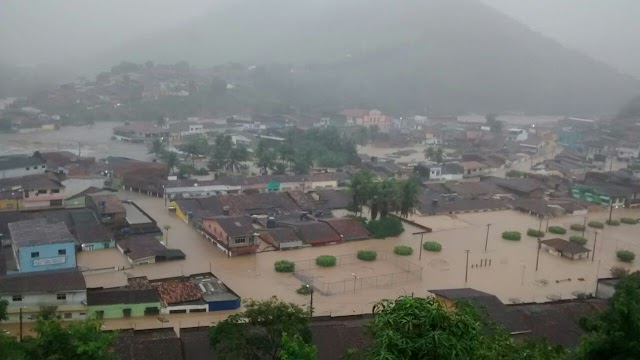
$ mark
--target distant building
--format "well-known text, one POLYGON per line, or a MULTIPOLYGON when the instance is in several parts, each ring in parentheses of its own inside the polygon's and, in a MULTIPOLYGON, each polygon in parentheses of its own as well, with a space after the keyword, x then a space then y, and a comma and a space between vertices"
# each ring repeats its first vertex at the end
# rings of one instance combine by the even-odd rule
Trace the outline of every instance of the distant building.
POLYGON ((208 239, 229 256, 232 256, 249 253, 255 253, 258 248, 257 238, 258 238, 257 230, 253 227, 253 223, 251 218, 247 216, 241 216, 227 217, 224 216, 220 217, 204 218, 202 222, 202 228, 204 236, 208 239))
POLYGON ((386 130, 390 128, 392 124, 391 116, 384 115, 381 111, 377 110, 349 109, 344 110, 340 113, 346 117, 346 126, 352 126, 354 125, 368 127, 376 126, 382 130, 386 130))
POLYGON ((64 185, 59 181, 55 175, 49 174, 37 174, 18 177, 0 179, 0 191, 5 192, 9 192, 20 193, 22 198, 20 202, 22 209, 33 209, 55 207, 63 207, 63 201, 66 196, 64 185))
POLYGON ((510 141, 519 142, 527 140, 528 136, 528 132, 524 129, 516 128, 509 128, 507 132, 507 139, 510 141))
POLYGON ((88 194, 86 197, 86 207, 94 211, 101 223, 114 228, 122 228, 126 223, 126 211, 120 199, 115 195, 105 194, 107 195, 97 194, 88 194))
POLYGON ((89 289, 87 292, 87 303, 89 315, 99 319, 142 317, 140 316, 159 315, 161 306, 160 299, 156 289, 150 286, 142 289, 125 286, 127 287, 100 289, 89 289))
POLYGON ((72 268, 76 267, 76 252, 75 245, 76 241, 68 229, 64 222, 49 224, 44 218, 25 220, 8 224, 15 261, 17 269, 12 272, 17 272, 24 273, 72 268))
POLYGON ((490 167, 480 162, 474 161, 464 161, 459 163, 464 170, 464 177, 471 177, 480 176, 486 174, 489 168, 490 167))
POLYGON ((19 177, 36 174, 44 174, 46 170, 46 163, 41 159, 27 155, 9 155, 5 156, 0 156, 0 179, 19 177))
POLYGON ((115 139, 123 141, 139 143, 152 141, 155 139, 168 139, 170 135, 169 129, 164 127, 160 127, 153 123, 147 122, 138 122, 126 125, 114 127, 113 132, 115 139))
POLYGON ((557 238, 552 239, 542 240, 541 244, 545 250, 552 254, 557 256, 564 257, 574 260, 579 259, 588 259, 589 255, 591 251, 583 246, 563 239, 557 238))

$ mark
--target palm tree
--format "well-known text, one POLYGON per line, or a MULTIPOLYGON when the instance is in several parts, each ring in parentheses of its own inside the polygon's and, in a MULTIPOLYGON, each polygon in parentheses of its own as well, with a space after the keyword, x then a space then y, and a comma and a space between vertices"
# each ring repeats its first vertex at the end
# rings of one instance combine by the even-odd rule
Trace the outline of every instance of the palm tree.
POLYGON ((435 148, 430 146, 425 149, 424 154, 426 159, 431 159, 435 157, 436 152, 435 148))
POLYGON ((163 227, 163 228, 165 231, 165 246, 169 247, 168 246, 168 239, 169 231, 171 228, 171 226, 166 224, 163 227))
POLYGON ((382 181, 377 188, 377 195, 376 193, 381 218, 386 218, 389 212, 396 207, 397 200, 398 196, 398 185, 394 178, 389 178, 382 181))
POLYGON ((407 218, 411 212, 412 213, 418 202, 418 198, 420 193, 420 183, 419 179, 415 176, 401 182, 399 186, 398 198, 400 213, 402 217, 407 218))
POLYGON ((249 160, 250 155, 245 146, 239 145, 234 146, 229 153, 229 156, 224 167, 232 172, 236 169, 238 172, 247 167, 241 163, 249 160))
POLYGON ((148 146, 148 154, 153 154, 157 157, 159 157, 165 150, 165 146, 163 142, 159 139, 154 139, 148 146))
POLYGON ((373 186, 373 178, 371 174, 368 170, 364 169, 359 171, 352 176, 350 180, 349 185, 352 195, 354 211, 357 214, 361 206, 369 201, 371 195, 374 191, 372 190, 373 186))
POLYGON ((163 116, 159 116, 157 120, 156 121, 156 126, 159 127, 165 127, 167 124, 167 118, 163 116))
POLYGON ((266 174, 268 170, 275 166, 276 155, 272 150, 267 147, 263 140, 260 140, 257 146, 254 156, 254 163, 261 171, 261 173, 266 174))
POLYGON ((162 159, 167 165, 171 173, 173 173, 175 168, 179 166, 180 162, 179 158, 177 154, 177 153, 170 151, 165 151, 162 155, 162 159))
POLYGON ((435 152, 434 157, 437 164, 441 164, 443 161, 443 150, 442 148, 438 148, 435 152))

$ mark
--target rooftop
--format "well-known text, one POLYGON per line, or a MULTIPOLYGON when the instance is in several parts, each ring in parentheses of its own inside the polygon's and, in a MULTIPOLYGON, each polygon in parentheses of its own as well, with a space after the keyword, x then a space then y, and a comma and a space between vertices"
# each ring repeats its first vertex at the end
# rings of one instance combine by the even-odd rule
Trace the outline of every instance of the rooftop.
POLYGON ((175 332, 173 328, 160 329, 138 330, 129 329, 118 331, 116 339, 113 345, 113 351, 120 359, 143 360, 147 359, 160 360, 182 360, 183 358, 180 340, 175 332))
POLYGON ((153 223, 155 221, 150 218, 137 207, 133 204, 128 202, 123 202, 122 205, 126 212, 126 220, 128 224, 132 225, 136 225, 149 223, 153 223))
POLYGON ((563 254, 572 254, 570 255, 577 254, 588 253, 591 251, 583 246, 570 241, 565 240, 560 238, 554 238, 552 239, 542 240, 541 243, 554 249, 559 252, 563 254))
POLYGON ((464 161, 459 163, 464 169, 478 169, 485 168, 488 166, 484 164, 476 161, 464 161))
POLYGON ((16 189, 33 190, 63 189, 64 185, 52 174, 34 174, 32 175, 27 175, 19 177, 0 179, 0 190, 8 191, 16 189))
POLYGON ((249 236, 257 232, 253 225, 253 221, 250 217, 246 216, 238 216, 228 217, 221 216, 217 217, 212 217, 208 219, 213 220, 219 224, 221 228, 225 231, 227 235, 232 237, 245 236, 249 236))
POLYGON ((302 241, 298 237, 293 229, 289 228, 269 228, 266 230, 270 235, 271 237, 276 243, 281 244, 293 242, 302 241))
POLYGON ((339 234, 342 236, 343 240, 349 241, 350 240, 359 240, 368 239, 370 235, 367 229, 358 221, 352 218, 332 218, 324 220, 327 223, 339 234))
POLYGON ((168 305, 172 305, 199 300, 202 300, 203 296, 202 292, 195 284, 184 279, 171 279, 169 280, 162 280, 151 283, 156 287, 163 302, 168 305))
POLYGON ((90 306, 109 305, 128 304, 138 304, 159 302, 160 300, 158 293, 156 289, 142 289, 142 290, 126 288, 113 288, 111 289, 89 289, 87 292, 87 305, 90 306))
POLYGON ((238 296, 227 288, 223 282, 210 274, 206 274, 202 275, 195 275, 191 277, 191 281, 199 288, 202 293, 202 297, 206 302, 235 300, 240 298, 238 296))
POLYGON ((99 213, 104 214, 125 213, 126 211, 120 199, 116 195, 106 194, 90 194, 85 195, 91 198, 97 207, 99 213))
POLYGON ((75 242, 75 240, 64 222, 60 222, 51 224, 41 217, 37 219, 25 220, 8 224, 8 226, 12 241, 19 247, 49 244, 53 244, 75 242))
POLYGON ((114 127, 113 131, 118 132, 128 132, 149 133, 153 134, 158 133, 165 133, 169 132, 169 129, 161 127, 158 127, 155 123, 149 122, 134 122, 130 124, 114 127))
POLYGON ((125 255, 132 260, 138 260, 151 257, 154 257, 166 250, 166 247, 162 244, 152 235, 132 235, 134 236, 129 236, 117 241, 117 245, 121 248, 125 255))
POLYGON ((301 221, 295 220, 287 220, 285 221, 277 221, 278 224, 293 228, 299 238, 304 242, 308 244, 314 243, 337 242, 342 240, 341 236, 328 224, 324 222, 313 220, 305 220, 301 221))
POLYGON ((0 294, 17 294, 42 293, 72 291, 82 291, 86 289, 85 279, 80 271, 74 268, 61 270, 36 272, 0 277, 0 294))
POLYGON ((41 166, 46 164, 42 160, 32 156, 28 155, 7 155, 3 156, 0 156, 0 170, 6 170, 19 168, 23 168, 35 166, 41 166))
POLYGON ((319 201, 324 207, 332 209, 343 209, 347 208, 352 201, 352 196, 350 191, 346 190, 340 190, 329 189, 325 190, 317 190, 315 191, 319 198, 319 201))

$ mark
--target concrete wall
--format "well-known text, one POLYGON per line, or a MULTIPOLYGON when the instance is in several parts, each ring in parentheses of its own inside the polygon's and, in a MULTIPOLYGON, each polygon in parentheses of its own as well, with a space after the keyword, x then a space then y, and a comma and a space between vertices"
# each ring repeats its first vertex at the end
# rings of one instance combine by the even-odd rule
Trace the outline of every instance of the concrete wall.
POLYGON ((88 312, 89 316, 97 317, 97 313, 102 310, 103 314, 102 319, 120 318, 124 318, 124 314, 123 310, 127 309, 131 309, 131 317, 140 317, 145 316, 145 310, 148 308, 157 308, 159 313, 161 306, 160 302, 152 302, 154 303, 130 304, 118 304, 112 305, 90 306, 88 308, 88 312))
POLYGON ((19 322, 19 316, 20 308, 23 308, 23 321, 28 322, 35 319, 35 317, 39 312, 41 306, 53 306, 57 307, 57 311, 63 319, 70 320, 83 320, 86 316, 86 309, 83 303, 86 303, 86 291, 81 291, 50 293, 20 294, 1 294, 0 299, 9 301, 8 314, 9 318, 6 322, 19 322), (14 295, 22 295, 22 301, 13 301, 14 295), (65 294, 67 299, 61 300, 57 299, 57 294, 65 294))
POLYGON ((22 247, 18 249, 18 260, 21 273, 54 270, 76 267, 76 262, 75 243, 73 241, 65 243, 50 244, 22 247), (33 252, 39 252, 38 257, 31 257, 33 252), (64 250, 65 254, 60 254, 59 250, 64 250))

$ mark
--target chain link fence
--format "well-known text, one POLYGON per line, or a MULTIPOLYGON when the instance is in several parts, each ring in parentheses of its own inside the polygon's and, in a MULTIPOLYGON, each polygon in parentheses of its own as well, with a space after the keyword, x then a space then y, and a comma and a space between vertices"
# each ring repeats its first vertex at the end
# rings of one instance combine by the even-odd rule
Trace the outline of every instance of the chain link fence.
MULTIPOLYGON (((322 267, 316 265, 315 260, 304 260, 295 262, 295 267, 294 276, 304 283, 312 286, 316 292, 326 296, 342 294, 352 292, 354 293, 368 289, 377 288, 391 287, 398 284, 422 279, 422 267, 394 254, 388 253, 378 253, 377 261, 382 261, 393 265, 399 270, 395 272, 365 277, 352 276, 341 281, 328 282, 323 281, 314 276, 314 272, 316 273, 322 271, 322 267)), ((348 254, 336 256, 336 267, 358 264, 362 264, 364 262, 358 259, 356 254, 348 254)))

